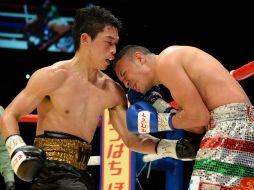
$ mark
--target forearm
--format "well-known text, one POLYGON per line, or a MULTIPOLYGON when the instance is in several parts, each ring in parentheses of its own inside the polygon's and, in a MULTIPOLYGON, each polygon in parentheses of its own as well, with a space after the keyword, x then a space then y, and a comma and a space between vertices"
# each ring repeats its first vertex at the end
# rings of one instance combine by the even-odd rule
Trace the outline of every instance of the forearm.
POLYGON ((194 147, 188 140, 184 139, 175 140, 163 139, 158 139, 150 135, 146 134, 141 134, 143 135, 138 135, 135 137, 139 140, 136 141, 132 140, 132 144, 129 144, 128 147, 133 151, 145 154, 155 155, 155 154, 162 157, 169 157, 177 159, 185 159, 192 160, 196 157, 196 152, 194 147))
POLYGON ((179 110, 172 118, 172 123, 174 128, 177 129, 183 129, 187 131, 194 132, 192 133, 200 134, 204 133, 205 129, 205 126, 207 126, 209 122, 210 118, 209 114, 203 114, 195 115, 187 113, 183 110, 179 110))
POLYGON ((16 134, 20 134, 19 125, 18 127, 18 122, 14 117, 6 115, 4 115, 3 118, 1 130, 1 133, 5 141, 10 135, 16 134))
POLYGON ((127 147, 133 151, 145 154, 155 154, 155 148, 156 144, 159 140, 159 139, 148 134, 142 134, 136 135, 138 134, 131 134, 130 132, 129 136, 130 135, 129 139, 126 143, 127 147))

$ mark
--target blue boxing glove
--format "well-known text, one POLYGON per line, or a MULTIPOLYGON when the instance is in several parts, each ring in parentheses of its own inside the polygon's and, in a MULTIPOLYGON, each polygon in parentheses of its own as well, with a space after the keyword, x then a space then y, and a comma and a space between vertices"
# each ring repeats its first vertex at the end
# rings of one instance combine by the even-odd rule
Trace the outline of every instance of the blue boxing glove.
POLYGON ((144 99, 144 94, 141 93, 134 90, 130 88, 129 87, 127 94, 127 98, 130 104, 132 105, 139 101, 143 101, 144 99))
POLYGON ((128 130, 132 132, 133 133, 138 133, 136 134, 143 133, 151 133, 163 131, 169 131, 174 130, 174 128, 172 122, 172 116, 176 113, 158 113, 154 107, 151 104, 144 101, 139 101, 133 105, 128 108, 127 113, 127 124, 128 130))
POLYGON ((165 101, 162 99, 164 99, 164 95, 162 89, 157 85, 155 86, 153 86, 149 91, 144 94, 143 94, 132 89, 129 89, 128 92, 128 99, 131 105, 139 101, 144 101, 150 103, 155 108, 157 112, 162 113, 168 113, 172 111, 176 112, 174 111, 177 111, 165 101))

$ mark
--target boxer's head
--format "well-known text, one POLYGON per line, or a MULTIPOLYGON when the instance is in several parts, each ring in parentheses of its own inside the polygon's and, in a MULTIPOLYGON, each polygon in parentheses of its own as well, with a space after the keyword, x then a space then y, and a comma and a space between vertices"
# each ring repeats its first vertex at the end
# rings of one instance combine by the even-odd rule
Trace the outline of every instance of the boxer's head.
POLYGON ((139 92, 144 93, 148 90, 154 85, 152 79, 153 81, 153 73, 146 63, 148 62, 148 56, 152 54, 148 49, 141 46, 135 45, 127 45, 118 53, 115 59, 113 64, 113 68, 115 71, 117 76, 121 82, 123 82, 126 88, 131 88, 139 92))
POLYGON ((83 33, 85 33, 90 36, 92 40, 96 38, 98 34, 98 33, 103 32, 106 26, 110 26, 116 29, 117 32, 121 29, 122 25, 121 21, 116 18, 110 11, 98 6, 90 6, 88 7, 82 8, 77 10, 76 12, 72 30, 75 50, 78 50, 80 45, 80 38, 83 33))

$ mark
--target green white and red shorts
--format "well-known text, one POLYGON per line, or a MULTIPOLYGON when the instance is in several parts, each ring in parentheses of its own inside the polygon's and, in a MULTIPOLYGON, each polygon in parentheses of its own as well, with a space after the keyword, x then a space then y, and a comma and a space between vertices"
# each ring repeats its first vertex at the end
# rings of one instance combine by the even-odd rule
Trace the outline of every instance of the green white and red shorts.
POLYGON ((189 190, 254 190, 254 106, 244 103, 233 103, 216 108, 211 113, 211 120, 206 133, 201 141, 200 148, 197 154, 190 183, 189 190))

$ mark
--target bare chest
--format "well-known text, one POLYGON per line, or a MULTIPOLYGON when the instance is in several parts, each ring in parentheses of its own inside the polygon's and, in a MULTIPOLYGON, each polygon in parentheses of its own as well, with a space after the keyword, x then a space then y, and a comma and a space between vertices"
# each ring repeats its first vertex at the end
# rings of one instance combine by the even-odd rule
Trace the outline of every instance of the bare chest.
POLYGON ((86 81, 87 82, 76 80, 69 80, 60 88, 55 91, 51 96, 51 103, 55 110, 56 108, 57 112, 59 112, 72 116, 78 116, 76 117, 88 115, 86 114, 89 112, 94 113, 94 117, 100 114, 107 106, 108 102, 108 98, 107 98, 109 93, 107 90, 100 86, 98 86, 86 81))

